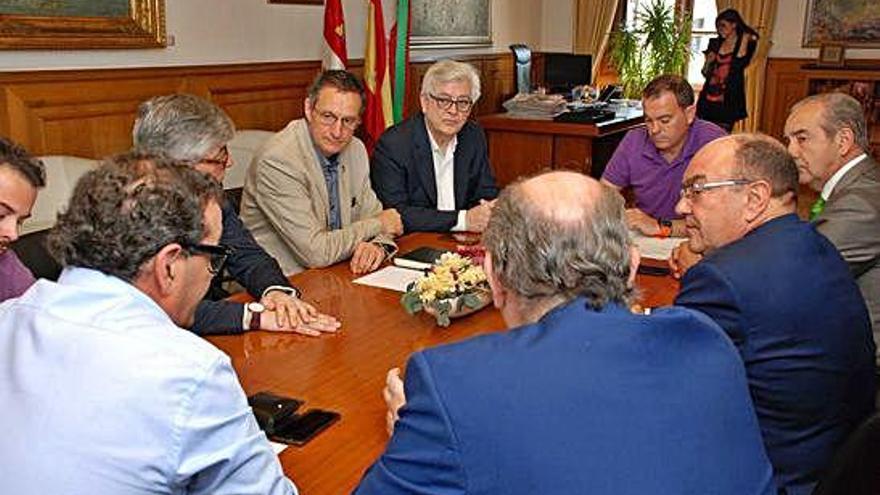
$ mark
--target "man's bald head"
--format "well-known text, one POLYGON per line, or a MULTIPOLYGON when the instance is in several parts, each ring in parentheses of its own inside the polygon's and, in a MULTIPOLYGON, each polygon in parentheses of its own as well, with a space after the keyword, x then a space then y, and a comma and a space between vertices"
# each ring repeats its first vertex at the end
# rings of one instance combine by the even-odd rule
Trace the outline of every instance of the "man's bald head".
POLYGON ((599 308, 609 303, 627 303, 631 294, 630 277, 631 240, 625 223, 623 199, 615 191, 584 175, 572 172, 549 172, 510 186, 503 191, 496 203, 483 240, 492 259, 492 271, 505 289, 528 301, 553 300, 565 301, 584 295, 592 307, 599 308))

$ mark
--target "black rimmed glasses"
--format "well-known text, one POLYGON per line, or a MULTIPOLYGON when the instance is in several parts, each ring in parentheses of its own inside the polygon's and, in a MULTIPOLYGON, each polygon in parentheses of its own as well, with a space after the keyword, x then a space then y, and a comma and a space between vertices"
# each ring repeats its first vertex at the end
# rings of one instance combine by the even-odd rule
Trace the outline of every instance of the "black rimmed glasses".
POLYGON ((330 128, 335 125, 337 121, 341 121, 343 127, 354 132, 361 123, 360 117, 340 117, 329 111, 322 111, 315 109, 315 114, 319 123, 330 128))
POLYGON ((431 93, 427 93, 441 110, 448 111, 454 106, 458 112, 465 113, 471 110, 473 106, 473 101, 469 98, 456 99, 448 97, 435 95, 431 93))
POLYGON ((230 157, 228 148, 225 144, 216 154, 214 157, 208 158, 202 158, 201 163, 224 166, 224 167, 229 163, 230 157))
POLYGON ((703 193, 715 189, 725 187, 745 185, 752 183, 754 181, 743 178, 735 178, 705 182, 694 182, 684 184, 681 188, 681 197, 690 200, 703 193))
POLYGON ((207 256, 209 260, 208 270, 211 274, 215 275, 221 272, 229 255, 235 251, 231 248, 223 245, 195 244, 186 243, 181 245, 183 249, 192 254, 198 254, 207 256))

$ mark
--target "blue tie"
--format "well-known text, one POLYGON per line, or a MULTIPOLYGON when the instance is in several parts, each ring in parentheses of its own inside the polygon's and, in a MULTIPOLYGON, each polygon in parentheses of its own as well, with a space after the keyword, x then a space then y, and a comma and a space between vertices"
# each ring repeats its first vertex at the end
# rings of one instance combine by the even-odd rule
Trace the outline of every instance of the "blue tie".
POLYGON ((338 166, 339 154, 328 157, 322 161, 322 170, 327 187, 329 206, 329 223, 328 227, 332 230, 337 230, 342 228, 339 196, 338 177, 338 166))

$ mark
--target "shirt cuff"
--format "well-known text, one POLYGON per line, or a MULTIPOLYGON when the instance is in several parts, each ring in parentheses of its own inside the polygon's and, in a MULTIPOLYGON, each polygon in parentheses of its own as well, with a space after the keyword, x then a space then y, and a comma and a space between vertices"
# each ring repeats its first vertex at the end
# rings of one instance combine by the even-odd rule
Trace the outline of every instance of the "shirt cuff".
POLYGON ((458 213, 457 223, 452 227, 451 231, 456 232, 461 232, 467 230, 467 221, 466 217, 467 213, 467 210, 460 210, 458 213))
POLYGON ((277 290, 285 293, 295 298, 300 299, 302 294, 298 288, 290 286, 273 285, 266 288, 261 294, 261 298, 266 296, 269 292, 277 290))
POLYGON ((249 329, 251 318, 252 318, 250 310, 248 308, 247 304, 243 304, 242 327, 243 331, 247 331, 249 329))

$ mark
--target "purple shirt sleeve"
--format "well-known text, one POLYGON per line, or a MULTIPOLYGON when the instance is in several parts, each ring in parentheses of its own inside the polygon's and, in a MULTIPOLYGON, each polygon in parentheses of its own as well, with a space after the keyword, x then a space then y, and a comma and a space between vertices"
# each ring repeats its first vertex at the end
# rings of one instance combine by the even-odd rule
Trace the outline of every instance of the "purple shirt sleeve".
POLYGON ((35 279, 27 267, 24 266, 13 251, 8 250, 0 254, 0 301, 17 297, 24 293, 29 287, 35 283, 35 279))
POLYGON ((630 130, 623 138, 610 159, 601 177, 614 185, 621 188, 625 188, 631 186, 631 167, 630 160, 638 151, 635 143, 638 139, 637 134, 638 130, 630 130))

